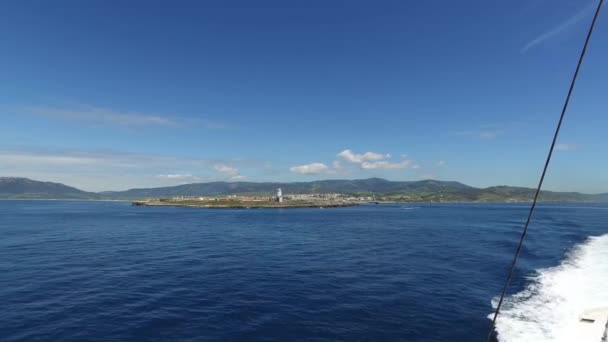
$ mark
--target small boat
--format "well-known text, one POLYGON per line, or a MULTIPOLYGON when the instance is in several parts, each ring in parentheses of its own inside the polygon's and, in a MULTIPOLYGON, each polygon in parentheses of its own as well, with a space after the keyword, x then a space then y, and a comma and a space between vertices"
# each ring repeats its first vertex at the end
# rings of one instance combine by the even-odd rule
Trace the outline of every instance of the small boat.
POLYGON ((579 315, 576 335, 577 341, 585 341, 608 342, 608 307, 597 308, 588 310, 579 315))

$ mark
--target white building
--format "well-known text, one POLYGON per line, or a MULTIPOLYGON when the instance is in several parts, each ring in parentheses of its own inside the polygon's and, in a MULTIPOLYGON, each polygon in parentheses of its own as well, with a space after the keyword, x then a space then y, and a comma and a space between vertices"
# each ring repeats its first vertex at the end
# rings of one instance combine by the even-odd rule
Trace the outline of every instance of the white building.
POLYGON ((280 188, 278 188, 277 193, 277 201, 279 202, 283 202, 282 189, 280 188))

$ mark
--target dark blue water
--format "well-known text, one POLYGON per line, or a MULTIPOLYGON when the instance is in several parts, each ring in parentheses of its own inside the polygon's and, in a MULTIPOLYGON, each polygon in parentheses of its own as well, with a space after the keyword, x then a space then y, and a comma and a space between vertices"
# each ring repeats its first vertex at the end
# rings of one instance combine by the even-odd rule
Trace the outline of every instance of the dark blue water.
MULTIPOLYGON (((383 205, 328 209, 292 209, 226 210, 138 207, 122 202, 0 201, 0 341, 104 341, 299 340, 481 341, 485 337, 492 300, 500 291, 528 208, 523 205, 383 205)), ((520 261, 511 293, 524 289, 527 276, 539 268, 557 265, 574 245, 584 243, 588 236, 607 234, 608 206, 565 204, 539 207, 520 261)))

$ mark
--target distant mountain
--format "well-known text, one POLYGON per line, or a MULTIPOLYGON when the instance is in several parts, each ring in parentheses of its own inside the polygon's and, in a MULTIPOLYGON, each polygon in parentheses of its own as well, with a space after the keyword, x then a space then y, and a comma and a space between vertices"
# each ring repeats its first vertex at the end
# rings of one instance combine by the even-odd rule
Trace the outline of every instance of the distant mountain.
POLYGON ((307 182, 292 182, 288 183, 268 182, 263 183, 251 182, 221 182, 197 183, 168 187, 138 189, 116 192, 104 192, 103 195, 115 198, 131 198, 154 197, 181 196, 220 195, 243 194, 274 194, 279 187, 285 194, 294 193, 345 193, 360 194, 405 192, 412 191, 427 191, 432 192, 456 190, 466 192, 475 188, 456 182, 449 182, 429 180, 409 182, 393 181, 377 178, 356 180, 326 180, 307 182))
MULTIPOLYGON (((0 198, 83 199, 136 199, 181 196, 215 196, 239 194, 251 194, 270 195, 275 193, 277 188, 282 188, 284 194, 297 193, 344 193, 359 196, 373 196, 377 199, 408 202, 513 202, 532 201, 535 189, 521 187, 499 186, 484 188, 476 188, 458 182, 430 180, 414 181, 391 181, 379 178, 351 180, 326 180, 306 182, 221 182, 195 183, 166 187, 135 189, 123 191, 109 191, 97 193, 87 192, 58 183, 36 181, 25 178, 0 177, 0 198)), ((589 202, 608 202, 608 193, 592 195, 573 192, 560 192, 542 191, 540 201, 589 202)))
MULTIPOLYGON (((352 180, 326 180, 306 182, 292 182, 288 183, 270 182, 263 183, 249 182, 217 182, 188 184, 168 187, 137 189, 115 192, 105 192, 100 194, 111 198, 124 199, 169 197, 178 196, 226 195, 239 194, 274 194, 277 188, 281 188, 284 194, 295 193, 346 193, 361 196, 373 196, 380 200, 387 200, 411 202, 514 202, 531 201, 536 190, 530 188, 499 186, 480 189, 457 182, 451 181, 423 180, 419 181, 391 181, 378 178, 352 180)), ((571 192, 560 192, 542 191, 540 199, 544 201, 603 202, 608 202, 608 194, 591 195, 571 192)))
POLYGON ((0 177, 0 198, 27 199, 96 199, 101 197, 98 193, 87 192, 59 183, 37 181, 26 178, 14 177, 0 177))

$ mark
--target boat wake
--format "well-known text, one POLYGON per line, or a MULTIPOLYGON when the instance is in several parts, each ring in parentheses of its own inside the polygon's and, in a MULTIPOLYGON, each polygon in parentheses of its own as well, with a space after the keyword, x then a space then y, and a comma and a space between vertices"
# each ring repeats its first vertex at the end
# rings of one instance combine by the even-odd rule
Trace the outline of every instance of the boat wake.
MULTIPOLYGON (((600 236, 591 237, 571 250, 561 264, 552 268, 539 269, 535 275, 529 278, 530 284, 522 291, 506 298, 503 304, 496 326, 499 341, 504 342, 516 341, 520 342, 533 341, 576 341, 577 324, 579 315, 586 310, 608 306, 608 234, 600 236)), ((498 297, 492 301, 493 308, 497 306, 498 297)))

